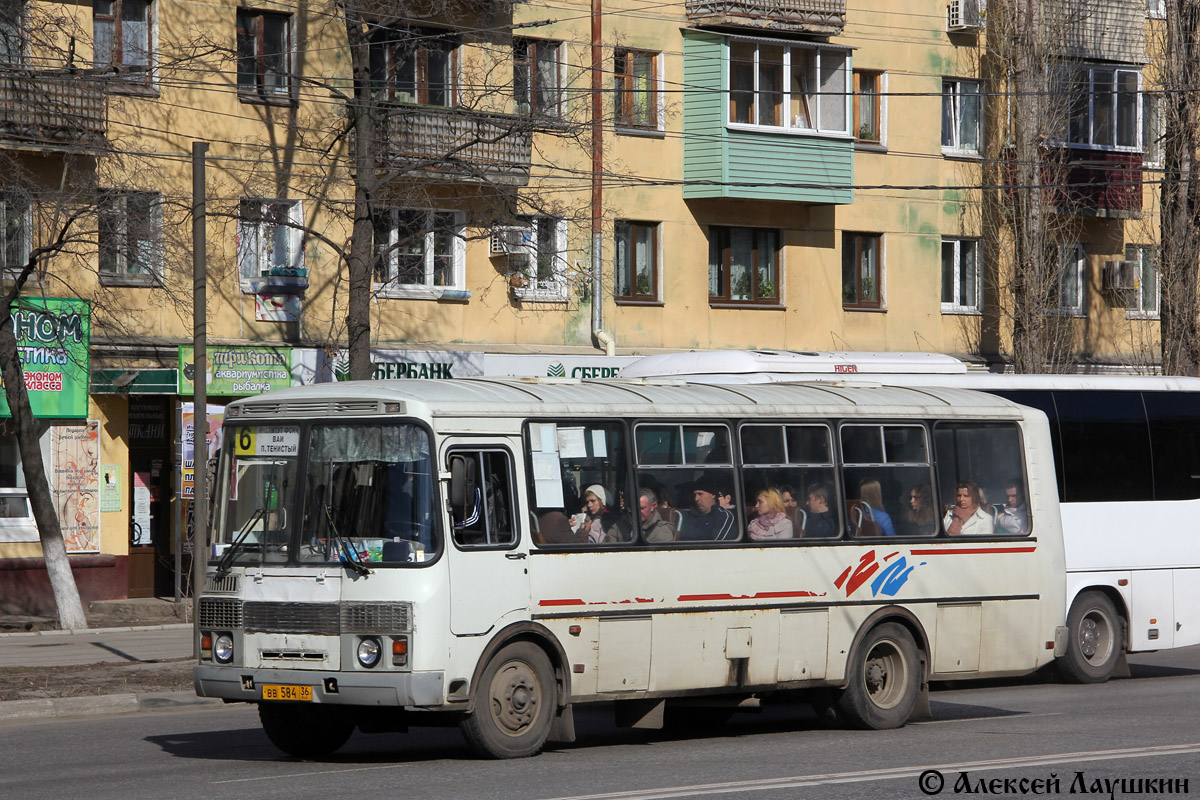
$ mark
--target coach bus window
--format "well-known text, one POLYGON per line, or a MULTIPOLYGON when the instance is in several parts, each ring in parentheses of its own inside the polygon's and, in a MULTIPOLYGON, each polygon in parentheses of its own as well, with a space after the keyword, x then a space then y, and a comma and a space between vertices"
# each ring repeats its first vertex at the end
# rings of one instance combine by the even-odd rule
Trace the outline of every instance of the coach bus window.
POLYGON ((1200 498, 1200 411, 1193 395, 1182 392, 1146 392, 1142 394, 1148 416, 1154 465, 1155 500, 1183 500, 1200 498))
POLYGON ((531 421, 526 428, 526 441, 529 458, 530 524, 534 543, 540 546, 576 545, 585 547, 628 542, 633 539, 633 514, 638 504, 629 486, 625 429, 620 422, 587 422, 575 421, 531 421))
POLYGON ((1062 460, 1061 435, 1058 420, 1058 416, 1054 400, 1054 394, 1048 390, 1001 390, 987 389, 988 393, 1003 397, 1016 403, 1041 410, 1047 415, 1051 433, 1051 441, 1055 462, 1060 466, 1055 471, 1060 499, 1065 497, 1064 473, 1061 468, 1062 460))
POLYGON ((640 503, 647 489, 659 500, 658 516, 667 526, 658 526, 649 513, 642 520, 643 537, 649 544, 666 543, 668 526, 677 541, 733 541, 740 536, 739 515, 736 508, 728 508, 720 502, 723 495, 733 495, 735 481, 728 428, 722 425, 691 425, 687 424, 653 425, 638 425, 635 430, 637 469, 636 476, 640 503))
POLYGON ((507 452, 498 450, 463 451, 455 450, 454 455, 465 455, 476 462, 475 472, 477 488, 474 503, 468 503, 467 515, 460 519, 456 515, 453 521, 455 543, 461 547, 468 548, 495 546, 508 547, 516 541, 515 527, 513 518, 515 494, 513 488, 511 462, 507 452))
POLYGON ((944 523, 950 533, 973 535, 1009 534, 1027 535, 1032 529, 1032 520, 1027 502, 1027 486, 1024 476, 1021 440, 1017 426, 1010 424, 960 423, 945 422, 935 425, 934 436, 938 468, 938 490, 943 502, 944 523), (967 496, 967 505, 956 503, 956 491, 967 496))
POLYGON ((1141 392, 1095 391, 1058 392, 1054 394, 1062 437, 1062 467, 1065 491, 1061 499, 1066 502, 1111 501, 1148 501, 1153 499, 1153 477, 1149 433, 1141 392))
POLYGON ((810 495, 816 488, 817 494, 834 492, 835 479, 829 428, 822 425, 795 425, 746 423, 739 430, 742 452, 744 496, 748 505, 755 503, 763 492, 773 490, 779 496, 793 536, 778 536, 756 537, 756 530, 779 531, 785 526, 751 522, 748 538, 764 541, 805 537, 816 538, 837 536, 840 529, 836 507, 818 497, 810 501, 810 495))
POLYGON ((316 425, 310 434, 305 479, 303 542, 298 559, 306 562, 337 560, 350 548, 364 562, 383 562, 387 564, 420 563, 434 559, 438 549, 433 520, 433 473, 428 434, 416 425, 316 425))
POLYGON ((848 530, 857 537, 908 535, 929 535, 936 530, 916 522, 928 514, 919 508, 915 509, 912 499, 914 489, 921 497, 932 479, 925 427, 917 425, 846 424, 840 430, 848 530))

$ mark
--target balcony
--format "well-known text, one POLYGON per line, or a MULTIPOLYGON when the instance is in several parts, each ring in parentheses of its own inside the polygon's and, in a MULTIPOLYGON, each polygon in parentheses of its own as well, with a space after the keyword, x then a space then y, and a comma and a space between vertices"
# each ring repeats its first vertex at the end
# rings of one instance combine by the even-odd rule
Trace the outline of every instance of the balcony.
POLYGON ((1063 155, 1063 161, 1058 167, 1065 186, 1058 199, 1058 206, 1077 216, 1132 219, 1140 218, 1143 203, 1142 190, 1142 153, 1069 149, 1063 155))
POLYGON ((407 105, 401 105, 389 114, 384 152, 390 167, 402 170, 411 176, 423 174, 435 179, 514 185, 528 184, 530 174, 532 126, 529 119, 517 116, 477 112, 462 109, 407 105))
POLYGON ((19 148, 27 145, 34 149, 71 150, 97 150, 106 145, 106 103, 103 82, 93 78, 64 72, 43 72, 0 70, 0 143, 19 148))
POLYGON ((825 36, 837 35, 842 32, 846 21, 846 0, 686 0, 686 12, 690 22, 699 26, 728 26, 825 36))

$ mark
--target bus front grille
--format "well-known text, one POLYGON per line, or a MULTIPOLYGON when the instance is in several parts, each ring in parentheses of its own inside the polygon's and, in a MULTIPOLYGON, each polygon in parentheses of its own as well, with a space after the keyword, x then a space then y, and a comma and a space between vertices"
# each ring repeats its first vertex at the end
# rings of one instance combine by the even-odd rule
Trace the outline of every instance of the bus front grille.
POLYGON ((243 620, 242 601, 234 598, 218 598, 202 597, 199 602, 198 623, 201 629, 232 629, 241 627, 243 620))
POLYGON ((410 630, 411 605, 407 603, 383 602, 348 602, 343 604, 341 611, 341 625, 344 633, 377 633, 410 630))
POLYGON ((247 602, 244 606, 245 630, 250 631, 272 633, 303 633, 336 635, 340 632, 339 605, 334 603, 256 602, 247 602))

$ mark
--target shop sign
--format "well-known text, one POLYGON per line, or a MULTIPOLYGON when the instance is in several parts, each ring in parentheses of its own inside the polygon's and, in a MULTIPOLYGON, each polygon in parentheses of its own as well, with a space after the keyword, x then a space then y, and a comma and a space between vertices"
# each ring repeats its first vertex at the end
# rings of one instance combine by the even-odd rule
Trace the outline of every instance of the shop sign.
MULTIPOLYGON (((468 351, 377 350, 373 350, 371 356, 374 369, 372 378, 376 380, 407 379, 444 379, 482 375, 483 353, 468 351)), ((333 354, 331 368, 333 378, 338 381, 349 380, 349 353, 343 350, 333 354)))
POLYGON ((616 379, 621 368, 638 360, 640 356, 579 356, 511 354, 485 354, 484 359, 484 374, 490 376, 537 377, 560 377, 582 379, 616 379))
MULTIPOLYGON (((246 396, 289 387, 291 383, 291 349, 224 346, 209 346, 207 350, 208 363, 207 380, 207 394, 215 396, 246 396)), ((194 394, 193 380, 195 371, 193 346, 181 346, 179 350, 179 394, 184 396, 194 394)))
MULTIPOLYGON (((26 387, 34 416, 41 418, 86 418, 88 412, 90 321, 90 306, 87 300, 47 298, 20 298, 11 314, 26 387)), ((11 412, 4 393, 0 390, 0 417, 11 417, 11 412)))

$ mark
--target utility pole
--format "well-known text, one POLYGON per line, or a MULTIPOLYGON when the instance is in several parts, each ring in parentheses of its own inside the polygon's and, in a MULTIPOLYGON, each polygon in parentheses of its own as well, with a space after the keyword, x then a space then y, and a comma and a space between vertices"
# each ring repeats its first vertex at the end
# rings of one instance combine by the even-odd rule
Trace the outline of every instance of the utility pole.
POLYGON ((192 587, 193 619, 198 619, 199 600, 207 568, 207 442, 208 430, 207 417, 206 352, 206 250, 205 155, 209 144, 196 141, 192 145, 193 165, 193 269, 194 385, 193 500, 193 578, 192 587))

